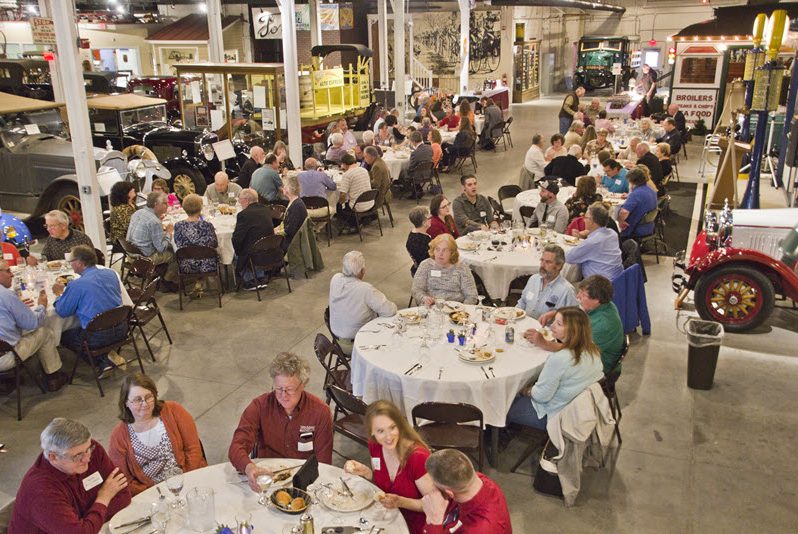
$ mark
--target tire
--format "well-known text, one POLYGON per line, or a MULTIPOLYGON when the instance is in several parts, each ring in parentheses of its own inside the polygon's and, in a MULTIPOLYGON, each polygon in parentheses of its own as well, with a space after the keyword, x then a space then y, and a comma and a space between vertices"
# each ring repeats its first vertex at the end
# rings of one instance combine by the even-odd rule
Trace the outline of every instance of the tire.
POLYGON ((80 200, 77 186, 71 186, 65 185, 60 188, 54 198, 51 204, 50 209, 62 211, 66 214, 70 221, 70 226, 81 231, 84 231, 84 225, 80 200))
POLYGON ((181 201, 186 196, 191 193, 195 193, 200 195, 204 194, 206 187, 205 181, 201 173, 189 167, 183 166, 176 166, 171 170, 172 178, 172 182, 171 186, 172 190, 181 201))
POLYGON ((728 332, 739 332, 755 328, 763 323, 772 313, 774 306, 774 287, 769 278, 754 268, 739 264, 726 266, 710 272, 701 277, 695 287, 695 303, 697 311, 703 319, 720 322, 728 332))

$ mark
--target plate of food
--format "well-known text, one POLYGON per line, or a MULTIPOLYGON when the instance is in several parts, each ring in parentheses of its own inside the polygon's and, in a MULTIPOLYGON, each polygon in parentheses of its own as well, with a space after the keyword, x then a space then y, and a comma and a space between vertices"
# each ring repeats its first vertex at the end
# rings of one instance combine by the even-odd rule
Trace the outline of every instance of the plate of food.
POLYGON ((579 238, 574 236, 564 235, 563 239, 565 243, 571 245, 575 245, 579 242, 579 238))
POLYGON ((257 466, 266 468, 272 473, 273 487, 284 487, 292 485, 293 474, 305 463, 301 460, 294 461, 279 459, 265 459, 257 462, 257 466))
POLYGON ((63 261, 59 260, 56 260, 52 261, 48 261, 46 264, 48 269, 51 270, 58 270, 62 268, 64 263, 63 261))
POLYGON ((234 215, 236 211, 235 207, 224 204, 222 204, 218 206, 219 213, 223 215, 234 215))
POLYGON ((532 235, 539 235, 540 233, 540 228, 534 227, 536 228, 527 228, 526 230, 527 234, 532 235))
POLYGON ((511 307, 504 307, 500 308, 494 312, 494 317, 508 321, 515 321, 523 318, 526 314, 524 310, 519 308, 511 307))
POLYGON ((479 245, 477 242, 473 241, 462 241, 458 242, 458 248, 462 250, 469 251, 475 251, 478 249, 479 245))
POLYGON ((360 481, 354 478, 345 479, 347 488, 339 481, 323 484, 327 491, 318 491, 317 495, 322 504, 331 510, 344 513, 360 511, 372 505, 378 497, 380 493, 372 486, 364 481, 360 481), (348 490, 352 490, 350 495, 348 490))
POLYGON ((538 331, 545 340, 551 342, 556 341, 556 339, 552 331, 547 327, 544 327, 538 330, 538 331))
POLYGON ((474 241, 485 241, 491 237, 491 233, 487 231, 482 230, 478 230, 472 232, 468 234, 469 238, 474 241))
POLYGON ((403 318, 406 324, 416 324, 420 323, 421 319, 419 312, 415 309, 410 309, 406 310, 398 311, 398 315, 403 318))
POLYGON ((496 358, 496 355, 491 351, 480 349, 475 349, 463 350, 457 349, 459 360, 469 363, 477 363, 481 364, 493 362, 496 358))
POLYGON ((76 278, 76 275, 67 274, 65 275, 60 275, 56 277, 55 282, 61 284, 65 286, 70 282, 76 278))
POLYGON ((443 310, 447 313, 451 313, 457 311, 462 311, 464 308, 463 304, 455 301, 445 301, 443 310))
POLYGON ((310 496, 304 491, 300 489, 292 487, 281 489, 272 492, 270 499, 271 504, 277 509, 282 512, 293 515, 297 515, 304 512, 311 502, 310 496))
POLYGON ((451 321, 456 324, 461 325, 467 324, 471 317, 469 313, 463 310, 459 311, 450 312, 449 316, 451 321))

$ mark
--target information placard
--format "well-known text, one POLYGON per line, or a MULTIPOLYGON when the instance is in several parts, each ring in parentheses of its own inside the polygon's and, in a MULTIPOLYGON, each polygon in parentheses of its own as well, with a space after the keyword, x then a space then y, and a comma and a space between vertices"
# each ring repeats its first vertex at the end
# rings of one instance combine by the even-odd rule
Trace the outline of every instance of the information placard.
POLYGON ((670 102, 677 104, 688 122, 695 122, 700 119, 703 120, 707 128, 712 128, 714 124, 716 104, 717 104, 717 90, 709 89, 673 88, 670 102))

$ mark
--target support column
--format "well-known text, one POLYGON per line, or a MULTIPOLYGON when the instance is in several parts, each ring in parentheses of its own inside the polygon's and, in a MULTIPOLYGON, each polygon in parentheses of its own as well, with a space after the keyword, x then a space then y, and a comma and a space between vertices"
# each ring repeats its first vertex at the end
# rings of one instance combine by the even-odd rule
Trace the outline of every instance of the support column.
MULTIPOLYGON (((288 132, 288 144, 289 156, 294 163, 299 166, 303 165, 302 154, 301 121, 299 99, 298 66, 296 36, 296 17, 294 0, 276 0, 281 14, 283 56, 286 105, 286 125, 288 132)), ((280 106, 279 97, 276 103, 280 106)), ((279 123, 275 127, 280 128, 279 123)))
POLYGON ((63 89, 70 129, 73 152, 85 231, 97 248, 104 249, 106 241, 100 202, 100 188, 97 180, 93 146, 79 52, 76 46, 78 36, 74 0, 59 0, 51 4, 51 14, 53 19, 57 45, 57 60, 64 84, 63 89))
POLYGON ((314 47, 322 44, 322 35, 318 12, 318 0, 309 0, 308 2, 309 6, 310 18, 311 46, 314 47))
POLYGON ((394 61, 395 101, 396 107, 399 111, 401 124, 404 124, 406 104, 405 77, 406 72, 405 65, 405 16, 404 12, 405 4, 405 0, 392 0, 392 4, 394 13, 394 44, 393 57, 394 61))
POLYGON ((208 52, 209 61, 212 63, 224 63, 224 49, 222 29, 222 19, 221 0, 207 0, 207 9, 208 7, 207 18, 209 31, 208 52))
POLYGON ((387 0, 377 0, 378 18, 378 38, 380 58, 380 84, 382 88, 389 89, 390 85, 389 74, 388 43, 387 20, 387 0))
POLYGON ((460 71, 459 88, 461 94, 468 94, 470 55, 470 4, 469 0, 458 0, 460 12, 460 55, 462 63, 460 71))
MULTIPOLYGON (((54 60, 48 61, 51 83, 54 95, 54 100, 57 102, 64 102, 63 83, 58 66, 57 59, 52 59, 54 60)), ((50 0, 39 0, 38 4, 40 16, 44 18, 51 18, 50 0)))

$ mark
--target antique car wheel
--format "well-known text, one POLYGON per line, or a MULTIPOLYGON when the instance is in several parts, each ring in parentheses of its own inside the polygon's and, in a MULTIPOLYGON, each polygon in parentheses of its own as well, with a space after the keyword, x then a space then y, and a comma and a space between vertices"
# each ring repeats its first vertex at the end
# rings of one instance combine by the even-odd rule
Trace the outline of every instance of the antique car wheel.
POLYGON ((56 209, 65 213, 70 221, 70 226, 83 232, 84 226, 80 199, 77 193, 77 191, 70 187, 62 187, 58 193, 52 209, 56 209))
POLYGON ((771 315, 774 305, 774 290, 772 282, 762 273, 750 267, 742 265, 731 265, 710 272, 701 277, 695 287, 695 302, 698 313, 702 318, 722 323, 725 329, 732 332, 749 330, 758 326, 771 315))
POLYGON ((181 200, 190 193, 203 194, 205 189, 205 183, 200 174, 196 171, 188 167, 179 166, 175 168, 172 172, 173 177, 172 182, 172 189, 175 195, 181 200))

